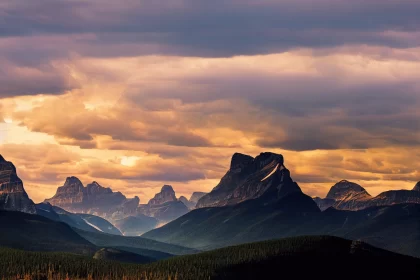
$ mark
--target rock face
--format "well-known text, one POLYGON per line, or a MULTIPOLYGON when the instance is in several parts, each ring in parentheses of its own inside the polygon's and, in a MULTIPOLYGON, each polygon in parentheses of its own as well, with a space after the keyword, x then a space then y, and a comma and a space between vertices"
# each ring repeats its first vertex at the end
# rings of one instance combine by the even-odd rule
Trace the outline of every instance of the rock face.
POLYGON ((17 175, 15 166, 10 162, 6 161, 0 154, 0 210, 17 211, 33 214, 37 213, 36 212, 35 204, 33 202, 28 196, 25 190, 24 191, 23 183, 17 175))
POLYGON ((164 185, 159 193, 158 193, 151 199, 150 200, 148 204, 151 205, 159 205, 163 204, 167 202, 173 202, 177 201, 176 194, 175 196, 175 192, 172 187, 173 186, 168 185, 164 185))
POLYGON ((418 183, 413 190, 394 190, 381 193, 375 197, 370 196, 364 188, 357 184, 343 180, 332 187, 327 195, 324 199, 317 197, 313 199, 317 204, 319 208, 323 211, 330 207, 342 210, 348 210, 355 211, 375 206, 388 206, 396 204, 400 204, 411 203, 420 204, 420 191, 416 190, 420 187, 418 183))
POLYGON ((258 198, 269 191, 275 198, 280 198, 294 192, 301 192, 299 186, 291 179, 289 170, 284 166, 284 160, 282 155, 271 153, 262 153, 254 159, 251 156, 235 153, 232 158, 230 168, 226 174, 221 180, 219 184, 208 194, 203 196, 197 203, 197 208, 210 207, 217 207, 236 204, 247 200, 258 198))
POLYGON ((95 181, 85 187, 83 185, 79 179, 75 177, 68 177, 63 186, 59 187, 54 197, 53 197, 44 201, 71 212, 86 213, 95 215, 110 219, 112 219, 114 215, 128 215, 136 213, 139 202, 139 198, 127 199, 121 192, 114 192, 109 188, 104 188, 95 181))
POLYGON ((322 211, 330 207, 343 210, 352 210, 365 208, 367 203, 372 197, 364 188, 357 184, 346 180, 343 180, 332 186, 325 199, 317 198, 314 199, 318 206, 322 211))
POLYGON ((330 190, 328 193, 326 198, 330 199, 339 200, 343 200, 353 196, 359 196, 363 195, 364 196, 371 197, 364 188, 357 184, 346 180, 342 180, 334 185, 330 190))

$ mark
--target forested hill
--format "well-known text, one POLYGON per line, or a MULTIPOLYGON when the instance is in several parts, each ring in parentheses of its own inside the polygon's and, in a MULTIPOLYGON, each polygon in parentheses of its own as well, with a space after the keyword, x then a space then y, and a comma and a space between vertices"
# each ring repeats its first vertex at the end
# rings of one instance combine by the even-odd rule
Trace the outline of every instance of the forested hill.
POLYGON ((305 277, 312 278, 316 275, 322 275, 322 279, 377 279, 381 278, 410 279, 418 279, 420 275, 420 260, 375 248, 364 243, 326 236, 313 236, 309 237, 298 237, 240 245, 198 254, 176 257, 145 265, 134 265, 93 259, 77 255, 61 253, 42 253, 5 249, 0 249, 0 278, 9 279, 53 279, 57 280, 66 279, 102 279, 115 280, 126 279, 154 280, 183 279, 189 280, 206 279, 278 279, 292 275, 299 280, 305 277), (343 273, 338 278, 337 274, 331 272, 332 267, 337 272, 343 273))

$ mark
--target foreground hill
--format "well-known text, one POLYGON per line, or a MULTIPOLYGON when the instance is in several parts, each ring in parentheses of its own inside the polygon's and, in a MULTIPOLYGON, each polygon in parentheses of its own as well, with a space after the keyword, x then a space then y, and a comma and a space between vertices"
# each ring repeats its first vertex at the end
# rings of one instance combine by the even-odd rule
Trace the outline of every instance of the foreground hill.
POLYGON ((277 279, 293 275, 294 279, 311 279, 318 275, 322 274, 322 279, 397 279, 416 279, 420 277, 420 260, 382 250, 360 242, 325 236, 306 236, 241 245, 193 255, 177 257, 145 265, 133 265, 116 262, 96 260, 69 254, 27 252, 8 249, 0 249, 0 276, 4 279, 16 279, 17 275, 31 279, 49 278, 59 280, 68 278, 73 279, 133 279, 152 280, 183 279, 187 280, 206 279, 277 279))
POLYGON ((42 216, 13 211, 0 211, 0 223, 2 226, 0 232, 0 246, 25 250, 28 251, 39 251, 62 252, 74 253, 92 257, 98 249, 103 248, 124 251, 124 254, 114 255, 122 257, 122 260, 126 259, 125 255, 130 255, 135 254, 143 256, 144 259, 152 259, 156 260, 170 257, 174 255, 189 254, 198 252, 197 250, 138 237, 133 238, 115 235, 106 234, 99 231, 95 232, 82 231, 76 228, 71 228, 68 224, 58 221, 51 220, 42 216))
POLYGON ((420 230, 419 226, 420 214, 420 204, 403 204, 390 206, 374 207, 358 211, 344 211, 331 208, 323 212, 302 212, 295 197, 290 195, 272 204, 264 204, 260 199, 252 200, 234 206, 197 209, 162 227, 149 232, 142 236, 164 242, 204 249, 218 248, 242 243, 301 235, 332 235, 352 239, 360 239, 378 247, 405 254, 420 257, 420 230))
POLYGON ((0 235, 0 246, 10 247, 19 249, 35 251, 57 251, 72 252, 82 254, 91 254, 96 251, 95 246, 83 238, 75 232, 66 224, 61 222, 57 222, 44 217, 20 212, 8 211, 0 211, 0 222, 1 226, 0 235))
POLYGON ((155 259, 134 253, 116 249, 112 248, 102 248, 94 254, 93 259, 102 260, 116 261, 128 263, 149 263, 155 261, 155 259))

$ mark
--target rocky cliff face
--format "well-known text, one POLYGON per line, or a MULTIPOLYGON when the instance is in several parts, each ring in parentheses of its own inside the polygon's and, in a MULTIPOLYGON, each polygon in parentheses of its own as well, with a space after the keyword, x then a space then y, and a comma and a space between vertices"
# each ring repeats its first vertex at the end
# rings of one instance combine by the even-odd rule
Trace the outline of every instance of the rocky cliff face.
POLYGON ((420 191, 416 190, 420 187, 416 185, 413 190, 396 190, 384 192, 375 197, 370 196, 364 188, 357 184, 343 180, 332 187, 326 198, 323 199, 318 197, 314 198, 314 200, 322 211, 330 207, 342 210, 348 210, 355 211, 375 206, 388 206, 396 204, 413 203, 420 204, 420 191))
POLYGON ((17 175, 15 166, 10 162, 6 161, 0 154, 0 210, 17 211, 33 214, 37 213, 36 212, 35 204, 33 202, 28 196, 25 190, 24 191, 23 183, 17 175))
POLYGON ((163 204, 167 202, 173 202, 177 201, 176 194, 175 196, 175 192, 172 187, 173 186, 165 185, 164 185, 159 193, 158 193, 151 199, 150 200, 148 204, 151 205, 159 205, 163 204))
POLYGON ((219 184, 208 194, 203 196, 197 203, 197 208, 210 207, 217 207, 236 204, 250 199, 254 199, 259 197, 266 193, 270 193, 271 197, 278 199, 291 193, 296 192, 301 192, 299 186, 291 179, 289 170, 284 166, 284 160, 282 155, 271 153, 262 153, 255 158, 246 155, 235 153, 232 158, 230 168, 226 174, 221 180, 219 184))
POLYGON ((63 186, 59 187, 54 197, 53 197, 44 201, 71 212, 76 212, 92 214, 107 218, 111 218, 116 213, 123 213, 128 216, 131 213, 136 213, 137 208, 139 201, 138 197, 133 199, 127 199, 121 192, 114 192, 109 188, 105 188, 96 182, 93 182, 85 187, 83 185, 79 179, 75 177, 68 177, 63 186))

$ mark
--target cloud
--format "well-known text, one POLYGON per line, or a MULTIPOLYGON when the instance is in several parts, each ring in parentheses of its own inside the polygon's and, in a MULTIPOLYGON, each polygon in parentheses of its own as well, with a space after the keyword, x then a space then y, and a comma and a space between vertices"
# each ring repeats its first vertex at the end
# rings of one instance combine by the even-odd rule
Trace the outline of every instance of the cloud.
POLYGON ((320 48, 353 44, 379 45, 400 48, 414 47, 419 45, 420 41, 418 33, 420 22, 416 11, 420 10, 420 4, 416 0, 390 1, 355 1, 351 2, 328 0, 319 1, 315 4, 307 0, 259 1, 201 1, 171 1, 145 2, 121 1, 117 4, 112 1, 65 1, 35 0, 30 3, 19 1, 7 1, 2 7, 3 26, 0 30, 0 36, 6 37, 39 36, 91 36, 83 41, 75 40, 66 48, 87 56, 130 56, 150 54, 217 57, 226 56, 276 53, 299 47, 320 48))

